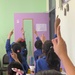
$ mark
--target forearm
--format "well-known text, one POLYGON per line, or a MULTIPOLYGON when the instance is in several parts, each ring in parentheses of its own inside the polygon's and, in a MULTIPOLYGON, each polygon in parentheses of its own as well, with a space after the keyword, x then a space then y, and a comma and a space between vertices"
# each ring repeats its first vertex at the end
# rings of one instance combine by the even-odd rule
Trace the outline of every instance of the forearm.
POLYGON ((21 63, 18 59, 14 59, 15 61, 20 63, 21 65, 21 63))
POLYGON ((5 49, 6 47, 6 49, 7 54, 10 50, 11 51, 10 39, 7 39, 5 49))
POLYGON ((60 58, 65 68, 66 72, 67 75, 75 75, 75 68, 71 61, 67 55, 64 55, 61 57, 60 58))
POLYGON ((25 39, 25 32, 23 32, 22 35, 22 39, 25 39))

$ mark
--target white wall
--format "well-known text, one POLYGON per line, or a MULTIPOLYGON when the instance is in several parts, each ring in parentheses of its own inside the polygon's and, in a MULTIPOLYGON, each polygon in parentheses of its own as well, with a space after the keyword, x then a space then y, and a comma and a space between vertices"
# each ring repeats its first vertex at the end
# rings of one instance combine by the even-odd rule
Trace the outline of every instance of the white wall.
MULTIPOLYGON (((64 11, 62 10, 60 10, 59 5, 59 0, 56 0, 56 15, 60 15, 59 16, 61 20, 61 25, 60 23, 61 28, 61 32, 62 36, 66 42, 68 50, 68 54, 70 58, 74 64, 75 66, 75 0, 71 0, 67 3, 69 3, 69 8, 70 6, 69 10, 70 8, 69 13, 68 11, 66 16, 64 16, 64 11)), ((66 4, 65 3, 63 8, 66 8, 66 4)))

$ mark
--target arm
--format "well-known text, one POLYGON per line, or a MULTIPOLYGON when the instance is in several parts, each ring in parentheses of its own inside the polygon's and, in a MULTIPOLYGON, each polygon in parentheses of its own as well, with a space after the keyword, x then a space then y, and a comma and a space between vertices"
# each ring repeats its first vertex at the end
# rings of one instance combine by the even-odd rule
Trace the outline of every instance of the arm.
POLYGON ((40 36, 39 38, 37 31, 35 29, 34 33, 36 36, 36 40, 40 40, 40 36))
POLYGON ((16 42, 21 42, 19 41, 25 42, 25 33, 23 28, 21 29, 22 37, 16 40, 16 42))
POLYGON ((42 34, 41 38, 42 44, 43 42, 43 45, 46 40, 46 38, 44 34, 42 34))
POLYGON ((62 39, 60 32, 60 26, 58 26, 57 29, 57 38, 53 39, 52 41, 54 48, 55 53, 56 53, 61 60, 65 68, 66 72, 67 75, 75 75, 75 68, 68 56, 67 53, 67 49, 65 41, 62 39))
POLYGON ((22 35, 22 39, 26 40, 25 39, 25 35, 24 28, 21 29, 22 35))
POLYGON ((57 28, 60 23, 60 18, 58 18, 58 15, 56 19, 55 20, 54 27, 55 35, 54 33, 54 38, 58 37, 57 36, 57 28))
POLYGON ((10 40, 13 33, 13 29, 8 35, 8 37, 6 43, 6 51, 7 53, 11 51, 11 49, 10 40))
POLYGON ((21 65, 21 63, 18 58, 16 53, 14 51, 13 53, 12 51, 11 56, 15 61, 20 63, 21 65))

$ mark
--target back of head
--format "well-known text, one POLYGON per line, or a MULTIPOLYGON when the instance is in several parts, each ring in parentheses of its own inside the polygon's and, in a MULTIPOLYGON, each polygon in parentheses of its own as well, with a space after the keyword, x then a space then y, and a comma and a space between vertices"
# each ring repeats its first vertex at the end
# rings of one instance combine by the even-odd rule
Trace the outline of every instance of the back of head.
POLYGON ((38 75, 62 75, 59 71, 53 70, 44 70, 46 71, 41 71, 35 74, 38 75))
POLYGON ((46 56, 46 60, 50 69, 54 69, 60 71, 60 60, 54 51, 52 42, 50 40, 46 40, 48 41, 45 41, 42 48, 43 48, 43 52, 44 52, 46 56))
POLYGON ((16 62, 11 62, 8 66, 8 75, 16 75, 16 72, 12 70, 14 69, 12 68, 15 68, 19 70, 23 71, 23 68, 20 63, 16 62))
POLYGON ((42 49, 42 41, 41 40, 37 40, 35 43, 36 50, 37 49, 42 49))
POLYGON ((20 43, 23 48, 26 48, 26 41, 24 40, 22 40, 17 43, 20 43))
POLYGON ((14 43, 11 47, 12 50, 14 50, 12 51, 16 53, 20 62, 22 62, 22 58, 20 53, 21 51, 21 45, 18 43, 14 43))
POLYGON ((16 54, 18 49, 21 53, 21 45, 18 43, 14 43, 11 47, 12 51, 13 50, 16 54))
POLYGON ((26 43, 25 39, 21 38, 18 38, 16 41, 18 44, 19 42, 21 46, 25 48, 26 48, 26 43))

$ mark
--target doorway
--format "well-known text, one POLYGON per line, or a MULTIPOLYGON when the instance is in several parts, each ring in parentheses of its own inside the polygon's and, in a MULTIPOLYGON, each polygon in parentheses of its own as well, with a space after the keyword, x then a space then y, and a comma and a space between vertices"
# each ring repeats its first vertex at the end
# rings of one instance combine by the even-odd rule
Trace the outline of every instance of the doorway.
POLYGON ((33 58, 33 20, 31 19, 24 19, 23 21, 23 25, 25 33, 25 38, 27 47, 28 53, 27 59, 28 57, 27 61, 29 65, 30 64, 30 60, 32 56, 33 58))

